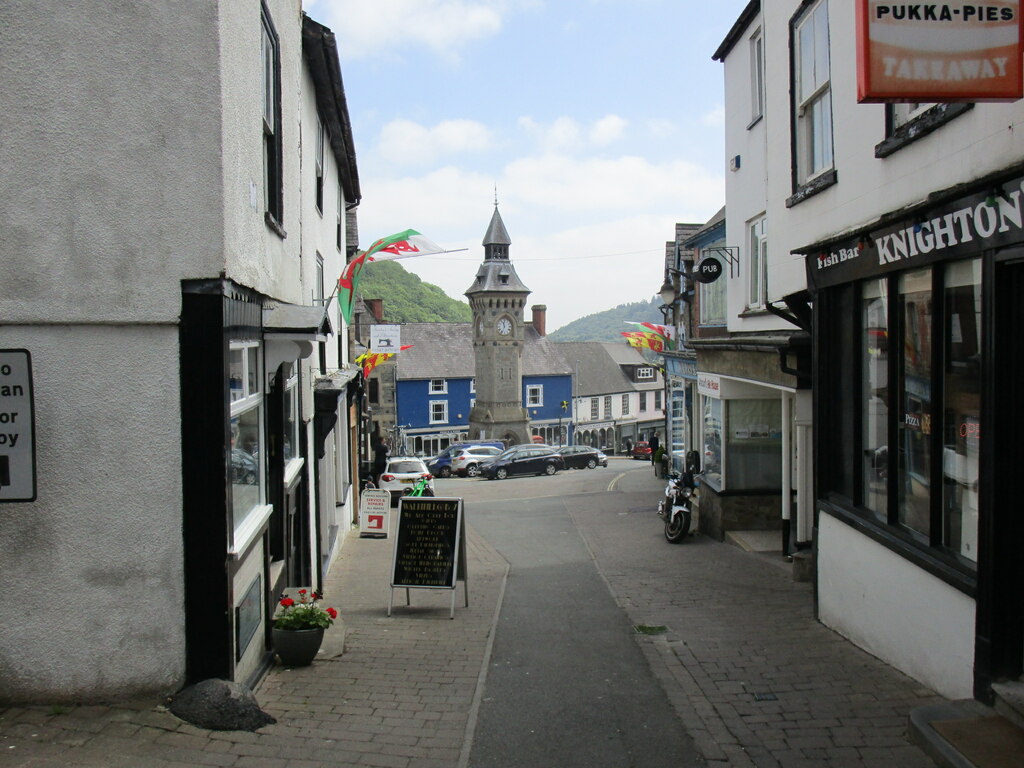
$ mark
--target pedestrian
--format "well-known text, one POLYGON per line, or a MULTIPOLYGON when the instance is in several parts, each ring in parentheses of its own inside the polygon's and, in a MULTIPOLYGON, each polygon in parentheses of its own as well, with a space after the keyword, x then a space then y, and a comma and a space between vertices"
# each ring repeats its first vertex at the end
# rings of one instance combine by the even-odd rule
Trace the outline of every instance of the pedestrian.
POLYGON ((389 449, 382 436, 378 435, 377 442, 374 448, 373 469, 373 482, 378 488, 380 484, 380 476, 384 471, 389 453, 389 449))
POLYGON ((649 444, 651 451, 650 455, 652 465, 657 461, 655 457, 660 445, 659 437, 657 432, 655 432, 652 437, 649 444))

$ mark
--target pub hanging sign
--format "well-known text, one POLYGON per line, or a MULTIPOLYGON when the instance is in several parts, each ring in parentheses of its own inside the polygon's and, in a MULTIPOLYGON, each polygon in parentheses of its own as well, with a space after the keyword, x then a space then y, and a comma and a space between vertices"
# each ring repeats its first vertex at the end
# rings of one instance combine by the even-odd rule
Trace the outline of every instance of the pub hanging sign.
POLYGON ((881 2, 877 0, 856 0, 858 99, 860 103, 905 102, 919 103, 950 102, 1014 101, 1024 96, 1024 65, 1022 58, 1024 27, 1019 0, 1006 0, 930 2, 881 2))

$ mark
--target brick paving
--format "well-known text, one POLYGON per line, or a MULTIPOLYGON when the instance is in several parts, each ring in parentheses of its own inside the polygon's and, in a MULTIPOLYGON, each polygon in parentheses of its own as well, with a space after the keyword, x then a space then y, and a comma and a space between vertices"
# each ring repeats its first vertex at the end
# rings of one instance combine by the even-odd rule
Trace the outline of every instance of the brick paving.
MULTIPOLYGON (((616 497, 566 496, 565 502, 614 596, 634 625, 667 626, 665 634, 636 637, 650 664, 709 766, 931 767, 931 761, 907 740, 907 715, 914 707, 943 700, 814 621, 811 585, 794 582, 778 557, 770 558, 699 538, 674 547, 663 540, 653 509, 661 485, 646 473, 628 471, 616 497)), ((328 602, 342 610, 346 628, 345 654, 299 669, 274 668, 255 691, 261 705, 279 721, 255 733, 208 731, 183 723, 154 701, 114 705, 0 707, 0 768, 244 766, 248 768, 318 768, 322 766, 371 766, 387 768, 466 767, 495 622, 508 565, 471 527, 468 531, 469 608, 463 607, 463 585, 459 583, 454 620, 449 620, 450 591, 413 590, 411 608, 396 590, 393 617, 386 617, 392 540, 361 539, 352 532, 325 586, 328 602)))

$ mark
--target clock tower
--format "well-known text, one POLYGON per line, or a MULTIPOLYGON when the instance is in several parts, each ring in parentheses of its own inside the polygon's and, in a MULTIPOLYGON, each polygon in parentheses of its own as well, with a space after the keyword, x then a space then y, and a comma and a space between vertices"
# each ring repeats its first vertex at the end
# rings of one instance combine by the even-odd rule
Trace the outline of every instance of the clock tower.
POLYGON ((473 284, 466 292, 472 311, 476 401, 469 418, 469 439, 503 439, 509 445, 529 442, 529 418, 522 401, 522 358, 525 330, 523 314, 529 290, 520 280, 509 258, 510 239, 496 205, 483 241, 484 257, 473 284))

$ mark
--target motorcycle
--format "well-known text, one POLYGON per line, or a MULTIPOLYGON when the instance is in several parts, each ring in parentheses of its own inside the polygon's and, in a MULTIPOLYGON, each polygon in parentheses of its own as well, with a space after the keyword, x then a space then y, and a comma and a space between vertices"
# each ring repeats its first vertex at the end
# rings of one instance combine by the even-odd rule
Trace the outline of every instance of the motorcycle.
POLYGON ((664 520, 664 536, 669 543, 679 543, 696 528, 691 501, 696 489, 695 472, 696 460, 688 454, 686 471, 681 474, 673 472, 669 477, 664 497, 658 504, 658 516, 664 520))

